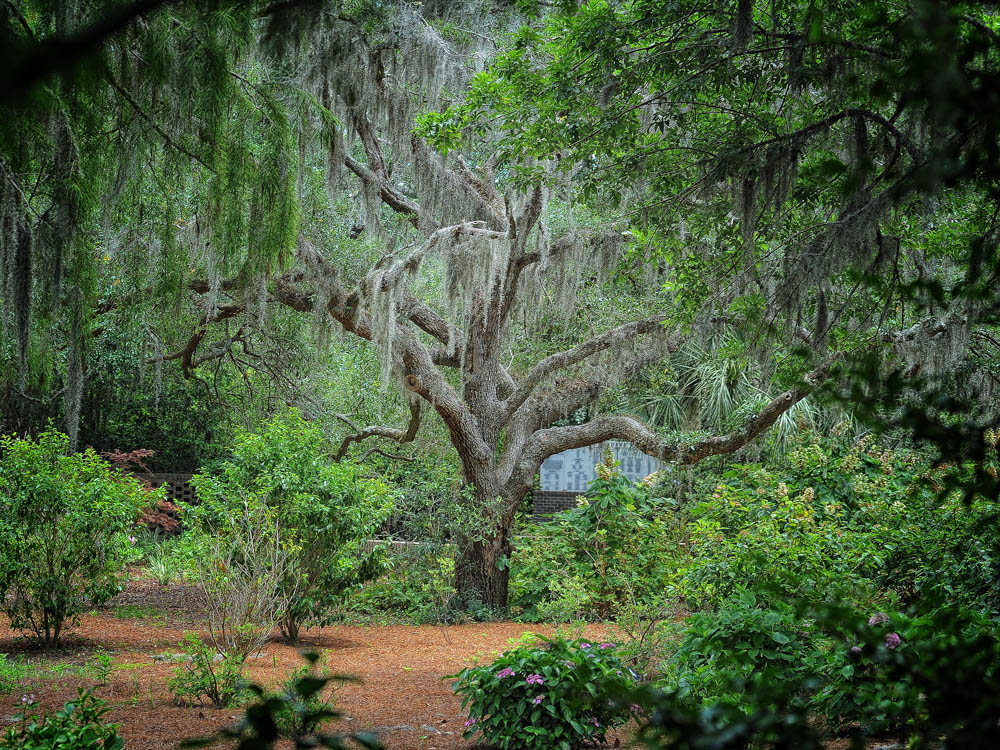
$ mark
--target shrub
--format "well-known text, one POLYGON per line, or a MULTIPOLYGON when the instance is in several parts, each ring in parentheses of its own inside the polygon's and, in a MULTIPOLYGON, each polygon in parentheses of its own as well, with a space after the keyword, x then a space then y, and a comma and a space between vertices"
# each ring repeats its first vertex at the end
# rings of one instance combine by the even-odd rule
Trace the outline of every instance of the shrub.
POLYGON ((615 653, 615 645, 537 636, 537 640, 505 653, 490 665, 467 668, 455 676, 454 691, 463 696, 463 706, 469 714, 464 735, 466 740, 479 732, 485 742, 503 748, 559 748, 565 750, 604 741, 608 730, 626 723, 631 713, 614 699, 634 685, 634 677, 615 653))
POLYGON ((116 471, 91 450, 74 454, 68 452, 68 437, 50 429, 34 439, 18 439, 11 436, 0 436, 0 599, 14 629, 27 630, 47 644, 58 644, 67 624, 71 624, 80 612, 107 601, 121 590, 119 574, 132 556, 133 526, 139 510, 159 495, 145 492, 139 482, 116 471))
POLYGON ((172 677, 168 678, 167 685, 178 701, 190 705, 199 704, 206 698, 213 706, 221 707, 229 705, 246 689, 247 683, 243 673, 245 659, 238 654, 221 654, 212 646, 206 645, 195 633, 186 633, 184 641, 180 645, 186 655, 186 662, 174 670, 172 677))
POLYGON ((878 550, 871 535, 853 532, 849 510, 839 503, 818 506, 814 491, 808 487, 797 494, 762 471, 755 472, 760 486, 754 491, 741 486, 741 471, 725 475, 734 484, 722 483, 715 485, 711 497, 689 509, 687 548, 690 556, 679 572, 676 594, 692 608, 712 608, 749 585, 769 589, 774 600, 847 601, 864 608, 878 601, 882 596, 870 578, 857 571, 875 566, 878 550))
POLYGON ((920 616, 875 613, 867 620, 840 622, 842 640, 831 655, 828 681, 812 700, 812 707, 823 715, 832 727, 856 726, 864 735, 891 734, 905 738, 933 737, 951 738, 956 747, 991 747, 1000 742, 1000 634, 995 623, 974 612, 953 608, 936 610, 920 616))
POLYGON ((295 551, 276 519, 277 513, 253 495, 242 498, 242 507, 231 507, 231 515, 211 518, 211 525, 203 525, 193 544, 196 584, 200 591, 211 639, 220 653, 237 658, 241 664, 253 654, 259 652, 277 623, 285 616, 296 591, 297 580, 293 574, 290 560, 295 551))
POLYGON ((109 710, 104 701, 96 697, 92 690, 78 689, 78 696, 76 700, 64 704, 63 708, 44 716, 29 713, 17 717, 17 725, 8 728, 5 735, 0 740, 0 748, 18 748, 22 750, 122 750, 125 741, 117 734, 118 724, 104 724, 102 718, 109 710))
POLYGON ((825 638, 812 621, 805 618, 789 605, 778 602, 769 604, 761 602, 751 591, 743 591, 724 601, 717 611, 693 614, 684 625, 684 632, 676 651, 666 663, 662 682, 679 700, 706 706, 724 703, 736 706, 745 711, 753 708, 744 704, 744 683, 757 676, 766 675, 766 679, 783 683, 789 694, 806 687, 823 668, 825 638))
POLYGON ((244 497, 256 496, 272 510, 290 549, 287 570, 280 587, 291 603, 280 625, 288 640, 296 641, 302 624, 327 624, 333 608, 348 588, 371 577, 383 567, 383 550, 379 547, 372 548, 369 541, 392 509, 392 499, 385 483, 365 477, 360 466, 328 460, 329 449, 318 427, 302 418, 295 409, 268 422, 260 434, 243 433, 238 436, 231 460, 221 463, 213 473, 204 472, 191 480, 198 490, 199 504, 189 509, 188 518, 196 525, 211 527, 233 512, 233 502, 241 504, 244 497), (288 594, 295 591, 294 601, 288 594))
MULTIPOLYGON (((306 675, 295 676, 281 693, 268 693, 260 685, 249 684, 246 693, 257 697, 245 709, 240 721, 236 726, 224 728, 211 737, 188 739, 181 743, 181 747, 204 747, 221 741, 239 748, 266 750, 275 746, 284 726, 296 748, 310 748, 315 747, 345 750, 348 739, 368 750, 385 750, 383 746, 372 732, 360 732, 344 735, 322 732, 317 729, 327 720, 337 718, 341 715, 329 705, 322 707, 323 699, 315 697, 333 680, 357 682, 356 678, 340 675, 336 676, 327 674, 324 667, 323 673, 311 668, 306 675)), ((318 659, 317 654, 303 654, 312 667, 318 659)))
POLYGON ((280 733, 291 738, 308 736, 315 733, 328 720, 334 716, 335 696, 336 691, 342 685, 345 677, 333 675, 324 657, 317 657, 314 662, 310 656, 310 663, 295 670, 281 686, 277 694, 281 702, 274 711, 274 717, 280 733), (319 683, 323 683, 318 690, 311 689, 319 683))
POLYGON ((636 603, 655 601, 674 577, 676 557, 670 552, 679 549, 680 536, 672 518, 675 510, 668 499, 651 497, 649 489, 644 483, 634 484, 615 470, 613 462, 598 465, 598 476, 590 485, 586 498, 581 498, 577 507, 560 512, 547 522, 535 525, 517 538, 511 560, 510 605, 521 620, 531 621, 565 621, 569 619, 592 619, 614 615, 619 603, 626 599, 636 603), (552 570, 559 570, 561 575, 553 576, 552 570))

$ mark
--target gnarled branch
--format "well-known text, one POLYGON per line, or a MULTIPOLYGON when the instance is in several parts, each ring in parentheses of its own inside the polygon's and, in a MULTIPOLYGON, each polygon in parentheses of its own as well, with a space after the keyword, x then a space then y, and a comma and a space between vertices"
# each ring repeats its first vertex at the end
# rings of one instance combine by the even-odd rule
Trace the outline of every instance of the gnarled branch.
POLYGON ((405 444, 413 441, 417 434, 421 419, 421 403, 414 398, 410 402, 410 418, 406 428, 395 428, 384 426, 368 426, 362 429, 358 429, 350 418, 337 414, 338 418, 348 424, 356 432, 344 438, 334 457, 335 461, 340 461, 346 456, 351 444, 362 442, 373 437, 378 437, 392 440, 400 444, 405 444))

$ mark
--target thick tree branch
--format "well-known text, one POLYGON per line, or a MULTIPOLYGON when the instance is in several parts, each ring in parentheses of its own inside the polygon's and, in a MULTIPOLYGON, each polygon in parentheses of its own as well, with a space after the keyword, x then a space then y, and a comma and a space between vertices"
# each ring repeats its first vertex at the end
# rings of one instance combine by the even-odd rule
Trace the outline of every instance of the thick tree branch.
POLYGON ((337 415, 340 419, 350 425, 356 432, 344 438, 334 457, 336 461, 342 460, 347 454, 350 447, 353 443, 358 443, 373 437, 379 437, 389 439, 401 444, 411 443, 415 438, 420 425, 421 417, 421 403, 414 399, 410 401, 410 418, 406 428, 395 428, 383 426, 368 426, 359 430, 353 424, 345 415, 337 415))
MULTIPOLYGON (((596 354, 624 344, 639 336, 651 333, 660 329, 665 316, 652 316, 647 318, 619 326, 594 337, 572 349, 553 354, 539 361, 521 380, 513 394, 507 399, 504 423, 508 422, 534 391, 547 377, 560 370, 578 363, 596 354)), ((679 344, 679 340, 668 345, 668 351, 674 351, 679 344)))
POLYGON ((566 450, 593 445, 612 439, 626 440, 641 451, 655 458, 687 465, 696 463, 709 456, 733 453, 746 445, 770 427, 787 411, 815 390, 827 377, 833 358, 804 377, 802 385, 784 392, 767 404, 759 414, 753 416, 739 429, 725 435, 707 438, 691 443, 680 441, 665 441, 646 425, 635 417, 622 415, 602 415, 582 425, 547 428, 533 434, 519 457, 516 475, 511 481, 524 481, 524 477, 532 477, 546 458, 566 450))
POLYGON ((185 345, 173 353, 147 359, 145 364, 156 364, 154 363, 181 359, 182 372, 185 379, 190 379, 193 371, 198 365, 224 355, 225 351, 218 355, 212 354, 197 359, 193 357, 207 332, 209 324, 234 317, 243 311, 243 307, 239 305, 220 305, 211 317, 207 313, 203 315, 196 329, 185 345))

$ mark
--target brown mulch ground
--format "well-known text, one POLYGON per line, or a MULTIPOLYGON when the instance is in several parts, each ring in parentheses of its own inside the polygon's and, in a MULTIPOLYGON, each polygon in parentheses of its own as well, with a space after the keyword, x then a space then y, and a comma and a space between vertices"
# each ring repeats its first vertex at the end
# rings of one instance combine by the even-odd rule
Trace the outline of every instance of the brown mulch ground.
MULTIPOLYGON (((108 607, 84 617, 63 650, 45 653, 34 651, 7 628, 7 621, 0 615, 0 652, 29 659, 42 675, 12 694, 0 695, 0 730, 19 712, 21 692, 34 692, 43 710, 54 710, 76 695, 76 688, 95 685, 93 673, 72 666, 93 664, 100 649, 113 655, 115 667, 108 684, 99 692, 113 707, 108 718, 121 724, 127 750, 173 749, 182 738, 210 734, 237 718, 240 710, 177 706, 164 684, 177 664, 153 660, 154 655, 179 652, 178 644, 186 630, 198 630, 193 590, 177 585, 162 587, 150 580, 135 580, 108 607)), ((489 658, 527 630, 551 635, 552 628, 514 623, 491 623, 444 626, 337 626, 305 631, 304 647, 325 652, 332 671, 360 676, 363 684, 345 686, 337 692, 337 707, 346 717, 333 726, 341 731, 375 730, 391 750, 463 748, 475 747, 461 738, 464 715, 444 676, 456 673, 478 657, 489 658)), ((274 641, 249 666, 252 679, 273 687, 303 663, 296 648, 274 641)), ((606 634, 601 626, 588 626, 586 635, 598 640, 606 634)))

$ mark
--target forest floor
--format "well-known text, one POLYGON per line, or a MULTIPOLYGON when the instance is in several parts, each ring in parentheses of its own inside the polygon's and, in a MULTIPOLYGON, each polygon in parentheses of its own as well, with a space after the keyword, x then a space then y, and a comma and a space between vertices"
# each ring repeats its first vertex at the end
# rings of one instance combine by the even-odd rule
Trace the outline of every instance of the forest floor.
MULTIPOLYGON (((53 711, 75 696, 77 688, 98 685, 98 656, 103 653, 112 657, 110 676, 97 693, 113 707, 107 718, 120 724, 127 750, 158 750, 175 747, 184 738, 210 735, 240 717, 240 708, 179 707, 165 685, 178 663, 164 658, 177 653, 186 630, 207 634, 198 621, 193 589, 182 585, 161 586, 152 580, 133 580, 109 605, 83 616, 61 650, 40 652, 10 630, 6 619, 0 614, 0 654, 8 653, 8 661, 28 660, 31 670, 18 689, 0 696, 0 734, 21 709, 21 694, 33 693, 43 711, 53 711)), ((476 746, 461 739, 465 715, 445 676, 458 672, 478 658, 489 659, 527 631, 552 634, 552 627, 501 622, 440 626, 335 626, 305 631, 302 647, 325 654, 331 672, 356 675, 362 683, 345 685, 336 692, 336 707, 345 716, 330 725, 334 731, 376 731, 389 750, 471 748, 476 746)), ((304 663, 297 648, 276 641, 268 643, 261 655, 248 662, 251 679, 273 688, 304 663)), ((601 640, 607 630, 597 625, 585 628, 586 636, 601 640)), ((619 738, 625 745, 626 731, 619 738)))

